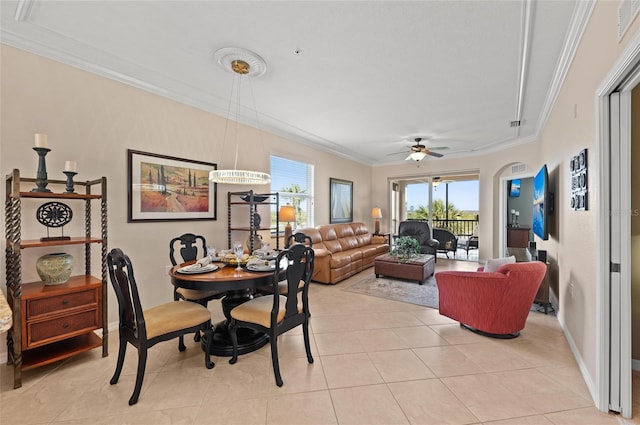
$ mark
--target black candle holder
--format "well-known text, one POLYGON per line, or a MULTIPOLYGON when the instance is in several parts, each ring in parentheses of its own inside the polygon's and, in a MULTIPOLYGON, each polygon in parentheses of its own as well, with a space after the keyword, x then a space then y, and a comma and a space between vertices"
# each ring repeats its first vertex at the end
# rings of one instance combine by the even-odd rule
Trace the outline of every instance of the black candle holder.
POLYGON ((74 185, 73 178, 77 173, 78 172, 68 171, 63 171, 67 178, 66 185, 66 189, 65 193, 74 193, 74 185))
POLYGON ((45 188, 48 184, 48 179, 47 175, 45 158, 47 154, 51 149, 43 147, 32 147, 37 153, 39 157, 38 163, 38 167, 36 177, 36 185, 38 186, 30 191, 35 192, 45 192, 49 193, 52 190, 45 188))

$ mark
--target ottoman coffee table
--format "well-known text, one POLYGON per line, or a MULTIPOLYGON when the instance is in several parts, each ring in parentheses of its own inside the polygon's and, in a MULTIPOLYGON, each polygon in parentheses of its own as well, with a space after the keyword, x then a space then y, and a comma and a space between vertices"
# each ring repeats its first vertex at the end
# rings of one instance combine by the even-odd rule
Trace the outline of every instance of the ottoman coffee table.
POLYGON ((385 254, 375 258, 374 265, 376 278, 383 276, 395 277, 401 279, 414 280, 421 284, 430 276, 434 274, 435 262, 435 256, 427 254, 419 255, 408 261, 402 262, 389 254, 385 254))

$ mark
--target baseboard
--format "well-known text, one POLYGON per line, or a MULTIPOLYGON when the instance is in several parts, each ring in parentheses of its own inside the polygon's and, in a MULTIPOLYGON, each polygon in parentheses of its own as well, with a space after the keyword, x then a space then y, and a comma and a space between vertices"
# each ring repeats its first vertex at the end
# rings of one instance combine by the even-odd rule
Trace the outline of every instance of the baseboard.
POLYGON ((595 383, 590 375, 582 357, 574 341, 563 320, 562 321, 562 316, 558 315, 558 321, 573 354, 582 376, 585 381, 586 385, 594 403, 594 407, 597 407, 598 393, 595 383))
POLYGON ((2 332, 4 333, 0 333, 0 339, 4 343, 0 344, 0 364, 6 364, 8 359, 8 352, 6 342, 6 332, 2 332))

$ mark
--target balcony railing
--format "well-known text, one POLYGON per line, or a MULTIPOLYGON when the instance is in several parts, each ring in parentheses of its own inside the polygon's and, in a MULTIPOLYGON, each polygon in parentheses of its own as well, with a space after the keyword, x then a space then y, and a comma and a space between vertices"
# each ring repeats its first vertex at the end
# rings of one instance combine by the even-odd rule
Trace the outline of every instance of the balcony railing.
POLYGON ((475 219, 433 219, 433 228, 445 228, 449 230, 454 234, 458 236, 465 235, 471 235, 475 226, 479 224, 479 220, 475 219))

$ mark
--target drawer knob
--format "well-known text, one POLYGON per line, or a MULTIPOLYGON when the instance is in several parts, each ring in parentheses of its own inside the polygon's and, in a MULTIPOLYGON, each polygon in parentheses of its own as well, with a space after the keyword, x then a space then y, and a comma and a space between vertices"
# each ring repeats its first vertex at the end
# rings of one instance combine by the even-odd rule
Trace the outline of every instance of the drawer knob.
POLYGON ((63 305, 65 305, 69 304, 69 301, 66 299, 65 298, 62 302, 63 305))
POLYGON ((64 330, 65 329, 69 327, 69 324, 65 322, 63 325, 64 330))

